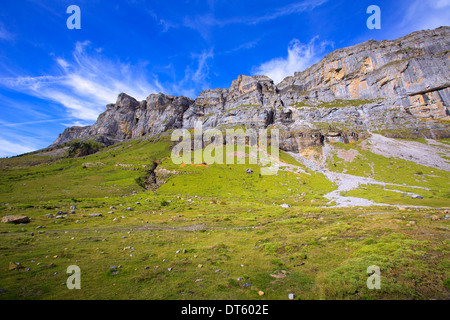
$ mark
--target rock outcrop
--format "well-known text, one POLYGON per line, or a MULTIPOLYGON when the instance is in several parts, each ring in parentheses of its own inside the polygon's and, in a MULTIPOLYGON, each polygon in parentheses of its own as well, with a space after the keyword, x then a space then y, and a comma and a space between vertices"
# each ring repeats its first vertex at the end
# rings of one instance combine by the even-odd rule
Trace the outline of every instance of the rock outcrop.
POLYGON ((108 105, 95 124, 85 127, 74 127, 66 129, 52 145, 60 145, 73 140, 95 139, 107 145, 123 140, 146 135, 154 135, 178 128, 192 129, 196 121, 201 121, 204 128, 279 128, 281 133, 280 148, 289 151, 297 151, 302 148, 334 141, 351 142, 368 136, 368 132, 377 132, 390 137, 416 138, 420 137, 437 138, 450 137, 449 123, 450 83, 450 27, 443 27, 433 30, 419 31, 393 41, 369 41, 350 47, 337 50, 324 57, 320 62, 301 72, 296 72, 276 85, 268 76, 239 76, 228 89, 205 90, 195 100, 185 97, 178 97, 162 94, 151 94, 145 101, 138 101, 124 93, 120 94, 115 104, 108 105))

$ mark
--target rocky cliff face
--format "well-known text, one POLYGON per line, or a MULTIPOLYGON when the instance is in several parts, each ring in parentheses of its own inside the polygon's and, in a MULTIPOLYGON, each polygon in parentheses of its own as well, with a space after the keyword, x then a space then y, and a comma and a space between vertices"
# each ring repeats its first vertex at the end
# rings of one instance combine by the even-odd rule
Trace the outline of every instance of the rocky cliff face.
POLYGON ((77 139, 96 139, 105 144, 112 144, 118 141, 146 135, 153 135, 177 128, 194 128, 194 121, 202 121, 204 128, 279 128, 281 133, 280 148, 291 151, 332 141, 350 142, 367 136, 369 132, 378 132, 390 137, 416 138, 420 137, 435 138, 450 137, 449 113, 450 95, 450 27, 442 27, 434 30, 418 31, 397 40, 379 42, 371 40, 354 46, 337 50, 327 55, 320 62, 301 72, 296 72, 277 85, 267 76, 239 76, 228 89, 205 90, 194 100, 184 97, 176 97, 163 94, 152 94, 145 100, 140 102, 124 93, 120 94, 115 104, 110 104, 94 125, 86 127, 74 127, 66 129, 52 145, 59 145, 77 139))

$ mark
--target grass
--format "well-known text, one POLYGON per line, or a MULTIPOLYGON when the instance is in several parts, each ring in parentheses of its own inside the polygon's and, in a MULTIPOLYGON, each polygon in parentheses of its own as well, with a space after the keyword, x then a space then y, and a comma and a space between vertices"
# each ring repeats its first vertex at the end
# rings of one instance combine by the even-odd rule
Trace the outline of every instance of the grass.
MULTIPOLYGON (((294 293, 298 299, 449 299, 449 257, 448 222, 442 209, 420 208, 401 210, 395 207, 353 208, 327 208, 323 195, 336 187, 321 174, 312 172, 286 153, 280 152, 281 163, 298 166, 306 172, 297 174, 281 169, 274 176, 259 176, 259 166, 247 164, 225 165, 174 165, 170 159, 170 142, 166 136, 156 140, 138 139, 118 144, 81 158, 33 154, 0 160, 0 215, 27 215, 32 221, 26 225, 0 224, 0 289, 0 299, 226 299, 241 300, 288 299, 288 293, 294 293), (136 182, 156 160, 159 168, 178 172, 169 176, 157 191, 147 191, 136 182), (381 290, 369 290, 366 285, 367 269, 372 264, 381 268, 381 290), (72 264, 81 268, 81 290, 68 290, 66 270, 72 264), (10 262, 21 264, 19 270, 8 270, 10 262), (46 216, 60 212, 62 219, 46 216), (246 168, 253 169, 252 175, 245 172, 246 168), (280 207, 284 203, 291 204, 289 208, 280 207), (76 206, 75 213, 69 213, 72 206, 76 206), (102 213, 98 218, 91 213, 102 213)), ((430 189, 424 196, 427 205, 448 207, 448 182, 440 171, 392 159, 382 159, 361 149, 358 144, 350 145, 336 144, 345 149, 356 148, 360 154, 351 165, 336 157, 337 169, 396 182, 415 183, 430 189), (434 195, 437 189, 444 193, 434 195)), ((421 200, 403 198, 397 193, 366 185, 358 195, 383 199, 386 193, 392 196, 392 203, 421 200)))
POLYGON ((377 186, 363 186, 361 188, 347 192, 346 196, 354 196, 361 197, 383 203, 403 205, 422 205, 436 207, 444 207, 448 206, 448 200, 450 196, 450 183, 448 180, 448 172, 441 170, 420 165, 414 162, 395 158, 386 158, 364 149, 357 143, 350 145, 351 144, 333 143, 334 148, 346 150, 356 150, 358 154, 353 161, 347 161, 340 158, 335 154, 329 157, 327 165, 335 171, 360 176, 370 177, 376 180, 388 183, 401 185, 399 186, 386 186, 385 188, 377 186), (425 199, 411 199, 410 193, 423 195, 425 199), (406 186, 415 186, 420 188, 412 188, 406 186), (396 190, 401 192, 390 191, 396 190))
POLYGON ((297 108, 309 107, 320 108, 338 108, 349 107, 353 106, 354 107, 371 103, 375 102, 377 100, 369 99, 336 99, 334 100, 329 102, 325 102, 321 101, 317 103, 313 103, 302 101, 299 102, 295 104, 292 105, 296 107, 297 108))

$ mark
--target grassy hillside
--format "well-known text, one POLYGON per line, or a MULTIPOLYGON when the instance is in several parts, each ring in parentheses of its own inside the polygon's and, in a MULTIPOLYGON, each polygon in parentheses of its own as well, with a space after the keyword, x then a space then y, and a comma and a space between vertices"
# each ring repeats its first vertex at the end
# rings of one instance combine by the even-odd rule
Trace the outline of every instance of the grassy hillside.
POLYGON ((156 139, 137 139, 118 144, 84 157, 71 158, 67 148, 0 160, 0 215, 27 215, 32 222, 22 225, 0 223, 0 290, 0 299, 287 299, 290 292, 300 299, 449 299, 449 222, 442 207, 449 207, 447 172, 416 165, 403 160, 382 158, 357 146, 334 144, 335 148, 355 148, 360 154, 352 161, 345 161, 335 155, 328 158, 328 167, 336 171, 372 177, 389 182, 427 187, 422 202, 376 186, 363 186, 347 193, 391 204, 419 204, 425 208, 380 206, 375 207, 333 208, 324 195, 337 187, 323 175, 307 168, 285 153, 280 154, 282 167, 275 176, 260 175, 258 165, 174 165, 170 158, 171 143, 167 137, 156 139), (158 163, 157 170, 168 173, 159 181, 160 187, 155 191, 146 190, 137 183, 146 176, 154 161, 158 163), (381 290, 369 290, 366 285, 367 269, 371 264, 381 267, 381 290), (70 264, 81 267, 81 290, 68 290, 66 269, 70 264), (21 263, 17 270, 9 270, 10 263, 21 263), (253 169, 252 175, 245 172, 247 168, 253 169))

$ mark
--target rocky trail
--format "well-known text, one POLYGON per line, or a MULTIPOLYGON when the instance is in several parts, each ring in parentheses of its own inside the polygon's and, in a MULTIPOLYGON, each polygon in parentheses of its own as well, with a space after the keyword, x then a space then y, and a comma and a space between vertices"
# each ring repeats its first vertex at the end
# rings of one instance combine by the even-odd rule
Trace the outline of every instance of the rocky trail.
MULTIPOLYGON (((385 186, 398 186, 428 190, 427 188, 416 186, 409 186, 383 182, 371 178, 342 173, 334 172, 326 168, 321 164, 315 162, 301 156, 297 153, 289 152, 289 154, 310 169, 314 171, 325 175, 325 177, 336 185, 337 189, 324 195, 324 197, 330 200, 329 204, 334 201, 336 203, 334 207, 375 206, 392 206, 401 207, 398 205, 394 205, 374 202, 374 201, 362 198, 343 196, 341 192, 345 192, 356 189, 361 185, 366 185, 368 184, 385 186)), ((416 161, 421 164, 427 163, 430 167, 432 163, 434 166, 445 167, 443 159, 439 157, 438 152, 442 152, 442 150, 433 150, 426 147, 422 149, 419 148, 413 149, 406 145, 403 150, 399 145, 404 145, 403 141, 399 142, 393 139, 389 139, 375 134, 375 138, 371 139, 371 150, 382 150, 384 156, 395 156, 400 158, 405 157, 410 158, 407 160, 416 161), (416 155, 413 157, 405 156, 408 150, 416 155), (423 149, 428 149, 428 154, 428 160, 423 149), (388 147, 386 143, 390 143, 393 145, 388 147), (377 141, 381 141, 380 145, 377 141)), ((325 159, 327 153, 330 152, 329 146, 324 146, 325 159)), ((390 189, 390 191, 395 191, 412 195, 412 193, 390 189)), ((421 206, 408 206, 402 205, 402 207, 423 207, 421 206)), ((448 168, 443 170, 450 171, 448 168)))

